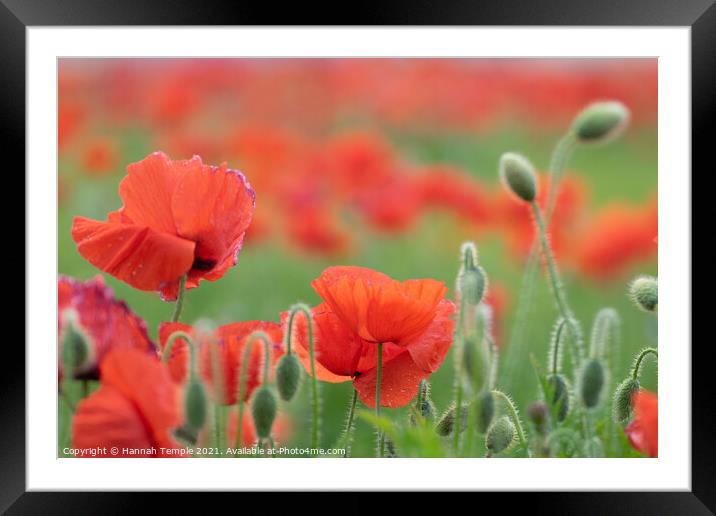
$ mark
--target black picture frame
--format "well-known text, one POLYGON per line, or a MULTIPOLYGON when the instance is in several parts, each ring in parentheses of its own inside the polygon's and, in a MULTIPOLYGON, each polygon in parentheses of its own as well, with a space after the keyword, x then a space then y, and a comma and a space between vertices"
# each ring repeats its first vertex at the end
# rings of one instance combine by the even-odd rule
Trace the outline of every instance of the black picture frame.
MULTIPOLYGON (((357 2, 355 12, 339 2, 332 9, 323 4, 257 2, 221 3, 185 0, 125 1, 107 0, 0 0, 0 131, 5 158, 12 156, 15 170, 25 170, 25 29, 30 26, 83 25, 277 25, 289 24, 368 25, 552 25, 687 26, 691 28, 692 102, 692 168, 713 175, 712 143, 708 129, 716 126, 716 7, 713 0, 562 0, 531 2, 519 0, 443 2, 416 0, 409 2, 357 2)), ((716 458, 714 442, 716 393, 708 353, 712 339, 695 340, 692 349, 692 492, 535 493, 510 495, 510 508, 519 501, 532 511, 559 514, 713 514, 716 509, 716 458)), ((25 492, 25 355, 22 346, 6 341, 3 347, 4 374, 0 375, 0 444, 0 509, 10 514, 120 514, 133 513, 147 507, 146 496, 159 496, 167 513, 175 503, 184 513, 200 501, 185 494, 77 493, 51 493, 25 492)), ((338 508, 366 508, 364 494, 344 494, 338 508)), ((481 493, 465 506, 477 511, 489 508, 488 494, 481 493)), ((403 510, 409 510, 410 502, 422 504, 423 494, 404 500, 403 510)), ((668 173, 689 174, 682 170, 668 173)))

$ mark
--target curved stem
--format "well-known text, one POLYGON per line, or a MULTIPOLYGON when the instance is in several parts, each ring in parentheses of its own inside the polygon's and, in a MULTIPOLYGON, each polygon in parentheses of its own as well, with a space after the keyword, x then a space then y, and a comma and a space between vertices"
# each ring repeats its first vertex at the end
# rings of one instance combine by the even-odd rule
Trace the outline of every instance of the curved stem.
POLYGON ((162 354, 162 362, 167 363, 170 357, 172 349, 177 339, 181 338, 187 341, 190 352, 190 365, 189 370, 190 378, 194 379, 196 375, 197 364, 196 355, 196 348, 192 337, 187 332, 181 331, 174 331, 168 339, 162 354))
POLYGON ((180 280, 178 293, 174 311, 170 322, 178 322, 183 308, 185 289, 187 276, 185 273, 180 280))
POLYGON ((546 207, 545 217, 548 224, 555 209, 559 188, 559 184, 566 165, 572 152, 576 146, 577 142, 572 132, 569 132, 561 138, 556 145, 551 157, 549 171, 550 182, 546 207))
MULTIPOLYGON (((238 404, 238 415, 237 428, 235 440, 235 446, 237 449, 241 447, 242 424, 246 402, 244 402, 243 396, 246 389, 248 364, 249 360, 249 353, 252 349, 252 345, 259 339, 264 345, 264 362, 262 383, 265 387, 268 383, 269 377, 269 366, 271 358, 271 343, 268 336, 263 331, 256 331, 249 335, 243 350, 241 364, 236 400, 238 404)), ((241 455, 237 453, 237 458, 241 455)))
POLYGON ((528 457, 531 457, 531 453, 527 444, 524 429, 517 413, 517 410, 512 401, 508 396, 501 391, 497 390, 491 390, 492 394, 498 397, 509 410, 511 419, 512 419, 518 434, 518 438, 528 457))
MULTIPOLYGON (((377 374, 376 379, 375 412, 376 417, 380 418, 381 387, 382 379, 382 343, 377 343, 377 374)), ((378 432, 379 446, 379 457, 384 458, 384 433, 379 428, 378 432)))
POLYGON ((643 360, 647 355, 652 354, 658 359, 658 351, 653 348, 645 348, 640 352, 635 361, 632 373, 632 378, 636 380, 639 378, 640 372, 640 368, 643 360))
POLYGON ((306 316, 309 345, 308 349, 309 353, 310 367, 312 403, 312 414, 311 449, 317 449, 318 444, 319 405, 318 385, 316 375, 315 358, 312 315, 309 307, 302 304, 297 304, 292 307, 290 311, 287 330, 287 352, 291 353, 291 343, 293 332, 294 319, 297 313, 301 312, 306 316))

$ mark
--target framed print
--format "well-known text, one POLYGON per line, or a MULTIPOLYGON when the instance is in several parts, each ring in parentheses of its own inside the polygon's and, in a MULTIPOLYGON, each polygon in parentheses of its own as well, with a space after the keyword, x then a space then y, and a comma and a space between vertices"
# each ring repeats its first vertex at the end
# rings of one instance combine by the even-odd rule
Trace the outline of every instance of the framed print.
POLYGON ((3 507, 12 512, 103 510, 142 503, 137 496, 115 491, 528 491, 536 507, 574 512, 709 513, 713 508, 712 388, 702 347, 691 345, 691 168, 707 168, 705 130, 713 116, 712 89, 715 7, 694 1, 679 7, 654 4, 617 13, 573 2, 557 15, 548 10, 528 16, 514 4, 437 9, 421 3, 409 14, 362 20, 359 26, 247 26, 270 18, 213 18, 201 8, 189 13, 162 3, 136 11, 73 2, 75 11, 42 2, 3 6, 3 59, 9 74, 3 93, 8 148, 26 168, 26 348, 23 368, 9 366, 5 410, 3 507), (104 491, 78 500, 81 491, 104 491))

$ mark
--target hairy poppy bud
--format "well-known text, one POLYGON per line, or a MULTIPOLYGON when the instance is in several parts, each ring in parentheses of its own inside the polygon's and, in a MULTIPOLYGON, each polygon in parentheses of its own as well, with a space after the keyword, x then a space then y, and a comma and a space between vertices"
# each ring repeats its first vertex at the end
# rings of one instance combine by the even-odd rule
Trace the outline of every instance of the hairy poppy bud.
POLYGON ((466 269, 462 270, 458 279, 458 286, 460 293, 466 304, 471 305, 477 305, 483 300, 487 285, 487 277, 481 266, 476 266, 470 269, 466 269))
MULTIPOLYGON (((435 429, 437 434, 441 436, 448 436, 452 434, 455 426, 456 412, 456 406, 454 402, 444 413, 438 422, 435 429)), ((459 430, 461 433, 465 429, 469 404, 466 403, 462 405, 461 416, 461 422, 459 430)))
POLYGON ((62 345, 61 358, 63 367, 69 370, 72 375, 74 371, 85 363, 89 356, 89 346, 87 341, 87 337, 79 328, 77 322, 77 314, 72 310, 68 310, 63 315, 65 322, 65 328, 62 335, 62 345))
POLYGON ((504 185, 519 198, 527 202, 531 202, 535 200, 537 193, 537 186, 535 170, 531 163, 524 156, 514 153, 504 153, 500 159, 499 168, 499 173, 504 185))
POLYGON ((546 428, 546 423, 549 412, 547 406, 544 401, 538 400, 531 403, 527 408, 527 416, 534 426, 536 431, 541 435, 544 435, 546 428))
POLYGON ((206 420, 207 402, 206 392, 200 381, 191 380, 186 390, 184 399, 185 405, 186 421, 193 429, 198 430, 204 426, 206 420))
POLYGON ((253 419, 257 437, 262 439, 270 437, 271 429, 277 413, 277 403, 274 395, 268 387, 261 387, 254 395, 251 407, 253 419))
POLYGON ((385 453, 385 457, 390 458, 395 458, 399 456, 396 451, 395 444, 392 439, 385 435, 384 439, 385 453))
POLYGON ((583 405, 587 408, 594 408, 600 403, 603 390, 605 383, 605 373, 604 368, 600 360, 593 358, 588 360, 580 370, 579 381, 579 392, 583 405))
POLYGON ((291 353, 281 357, 276 369, 276 383, 279 394, 282 400, 289 401, 293 398, 298 389, 302 376, 302 368, 295 354, 291 353))
POLYGON ((627 125, 629 118, 629 111, 622 103, 614 101, 598 102, 589 105, 578 114, 573 123, 572 127, 572 131, 580 143, 589 143, 606 142, 618 136, 627 125))
POLYGON ((612 413, 614 421, 619 422, 625 422, 630 418, 632 411, 632 398, 635 393, 639 391, 640 385, 639 381, 636 379, 631 377, 624 380, 617 388, 614 395, 612 413))
POLYGON ((629 290, 629 296, 637 307, 646 312, 656 312, 658 305, 658 282, 656 278, 649 276, 640 276, 631 283, 629 290))
POLYGON ((558 408, 557 417, 558 422, 562 422, 566 417, 569 411, 569 393, 567 384, 563 376, 558 374, 559 375, 552 375, 547 379, 548 391, 551 397, 550 403, 558 408))
POLYGON ((478 403, 479 403, 477 415, 477 424, 478 432, 482 434, 486 433, 494 417, 495 409, 495 403, 494 398, 491 392, 487 392, 479 397, 478 403))
POLYGON ((488 429, 485 442, 489 454, 492 455, 499 453, 507 449, 512 443, 516 432, 513 422, 506 416, 501 416, 488 429))

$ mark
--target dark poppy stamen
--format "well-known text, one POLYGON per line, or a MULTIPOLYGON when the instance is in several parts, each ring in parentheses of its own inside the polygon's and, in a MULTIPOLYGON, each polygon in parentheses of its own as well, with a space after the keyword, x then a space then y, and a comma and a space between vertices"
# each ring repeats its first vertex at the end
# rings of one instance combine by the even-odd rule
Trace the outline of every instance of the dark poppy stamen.
POLYGON ((192 265, 192 269, 197 270, 204 271, 208 271, 212 269, 216 266, 216 260, 207 259, 203 259, 196 256, 192 265))

